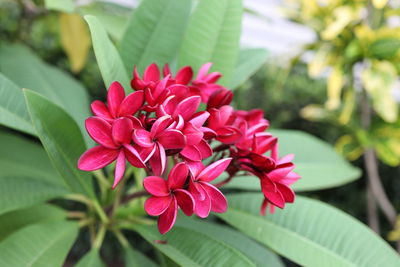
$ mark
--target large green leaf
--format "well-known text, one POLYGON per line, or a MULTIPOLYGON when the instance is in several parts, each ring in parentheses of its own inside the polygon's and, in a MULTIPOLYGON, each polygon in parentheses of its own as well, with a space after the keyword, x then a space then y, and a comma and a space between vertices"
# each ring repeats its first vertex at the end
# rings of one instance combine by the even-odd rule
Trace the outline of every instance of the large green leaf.
POLYGON ((25 90, 24 92, 28 109, 34 126, 39 137, 51 161, 68 186, 73 192, 85 194, 91 197, 94 196, 92 185, 91 176, 86 172, 77 170, 77 162, 80 156, 85 151, 85 145, 80 131, 77 125, 67 113, 55 104, 31 90, 25 90))
POLYGON ((260 49, 246 49, 240 50, 238 61, 234 70, 232 78, 229 84, 229 88, 233 89, 245 82, 248 78, 254 74, 262 65, 266 63, 267 58, 268 54, 267 50, 259 48, 260 49))
POLYGON ((225 243, 241 252, 245 256, 252 262, 257 266, 266 266, 283 267, 283 264, 277 255, 273 253, 265 247, 247 237, 242 234, 227 227, 219 225, 215 223, 191 219, 186 217, 183 217, 178 219, 176 225, 177 226, 197 232, 204 234, 212 238, 216 239, 225 243))
POLYGON ((146 256, 138 251, 130 247, 126 247, 124 253, 125 251, 125 266, 128 267, 139 267, 143 266, 150 267, 157 267, 158 265, 151 260, 146 256))
POLYGON ((76 267, 104 267, 105 265, 102 261, 99 254, 99 250, 97 249, 93 249, 87 253, 75 266, 76 267))
POLYGON ((67 215, 65 211, 55 206, 46 204, 42 204, 40 205, 34 206, 5 213, 0 216, 0 241, 2 240, 14 232, 28 225, 33 224, 41 223, 46 222, 65 220, 67 215))
POLYGON ((129 15, 133 11, 125 6, 107 2, 91 2, 89 5, 79 6, 79 13, 86 15, 91 15, 96 17, 102 24, 107 31, 110 36, 116 40, 120 40, 122 37, 128 24, 129 15))
POLYGON ((56 185, 60 187, 67 188, 64 181, 53 167, 43 147, 36 143, 19 136, 4 132, 0 132, 0 178, 14 176, 27 177, 47 182, 56 185))
POLYGON ((260 206, 263 198, 261 194, 251 193, 232 195, 228 197, 229 209, 225 214, 218 214, 218 216, 244 233, 258 241, 268 246, 280 254, 303 266, 381 266, 400 266, 400 257, 389 245, 366 226, 338 209, 318 201, 297 196, 295 203, 287 206, 284 210, 277 210, 275 214, 269 214, 263 217, 259 215, 260 206))
POLYGON ((15 267, 47 267, 62 266, 65 259, 78 233, 78 226, 76 223, 63 221, 61 222, 55 222, 30 225, 14 233, 0 243, 0 266, 15 267))
POLYGON ((234 247, 216 238, 204 234, 200 232, 177 226, 176 226, 169 232, 163 236, 158 231, 155 226, 132 225, 130 228, 138 233, 157 249, 177 263, 182 266, 256 266, 247 257, 234 247), (164 240, 165 242, 154 242, 157 240, 164 240))
MULTIPOLYGON (((304 132, 289 130, 274 130, 269 132, 278 137, 279 151, 280 156, 291 154, 295 155, 294 162, 296 166, 294 171, 301 175, 301 179, 296 182, 292 187, 297 191, 308 191, 329 188, 339 186, 353 181, 359 178, 361 174, 360 170, 354 167, 339 155, 330 145, 323 141, 304 132)), ((245 176, 234 178, 231 182, 224 186, 224 188, 237 188, 245 190, 260 190, 260 186, 259 179, 253 176, 245 176)), ((227 176, 222 176, 216 182, 223 180, 227 176)))
POLYGON ((213 69, 220 72, 224 75, 221 81, 222 84, 229 85, 233 71, 237 61, 239 49, 239 44, 241 25, 241 20, 243 8, 241 0, 201 0, 198 4, 189 21, 180 52, 178 62, 180 66, 189 65, 198 70, 201 65, 208 62, 214 62, 213 69))
POLYGON ((31 206, 40 203, 62 196, 69 192, 63 188, 47 182, 33 179, 26 177, 12 176, 7 177, 0 177, 0 214, 10 211, 31 206))
POLYGON ((93 47, 99 68, 105 84, 107 89, 113 81, 117 81, 121 83, 127 93, 131 92, 130 87, 130 81, 121 58, 117 50, 114 45, 109 38, 103 26, 99 20, 95 17, 91 15, 87 15, 84 17, 87 22, 89 26, 91 34, 93 47))
POLYGON ((122 39, 120 49, 122 58, 128 71, 132 72, 134 65, 137 65, 140 72, 144 71, 146 66, 154 62, 160 65, 167 63, 171 63, 175 57, 180 45, 190 12, 191 0, 148 0, 140 2, 142 3, 133 13, 131 19, 122 39))
MULTIPOLYGON (((4 45, 0 47, 0 71, 7 77, 14 82, 21 88, 27 88, 35 91, 46 97, 63 108, 75 121, 79 126, 82 132, 86 133, 84 121, 90 115, 89 108, 89 98, 85 89, 80 83, 64 72, 56 68, 45 63, 26 47, 21 45, 4 45)), ((85 139, 88 144, 91 144, 89 136, 85 134, 85 139)))
POLYGON ((22 91, 21 89, 2 74, 0 72, 0 124, 18 130, 22 131, 26 133, 34 135, 35 134, 32 125, 31 126, 29 115, 26 109, 22 91))
POLYGON ((45 0, 44 3, 45 3, 45 7, 50 10, 54 10, 71 13, 72 12, 73 12, 75 8, 75 4, 73 0, 45 0))

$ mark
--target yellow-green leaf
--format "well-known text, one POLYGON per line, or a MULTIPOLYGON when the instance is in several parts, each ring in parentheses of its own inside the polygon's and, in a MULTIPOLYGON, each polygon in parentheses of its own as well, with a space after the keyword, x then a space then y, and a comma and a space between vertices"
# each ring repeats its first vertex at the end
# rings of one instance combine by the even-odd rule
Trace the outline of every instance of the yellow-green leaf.
POLYGON ((86 24, 83 19, 80 15, 76 14, 61 13, 59 18, 60 20, 60 24, 61 44, 68 57, 71 66, 71 70, 75 73, 80 72, 85 65, 87 58, 90 46, 90 38, 88 29, 86 24))
POLYGON ((395 66, 391 63, 387 61, 374 61, 370 67, 365 69, 362 73, 361 77, 363 85, 372 99, 373 103, 373 108, 384 120, 388 122, 392 122, 396 121, 398 114, 398 107, 397 103, 394 98, 392 92, 392 88, 397 78, 397 72, 395 66))
POLYGON ((341 92, 344 82, 344 77, 343 72, 340 66, 335 66, 331 72, 331 73, 328 79, 327 88, 328 99, 326 103, 325 104, 327 109, 329 110, 333 110, 337 109, 340 105, 340 102, 341 92))
POLYGON ((346 157, 348 159, 352 161, 357 159, 363 154, 363 150, 362 148, 355 139, 355 138, 350 135, 342 135, 337 141, 335 145, 335 150, 339 153, 346 157))
POLYGON ((380 9, 382 9, 388 2, 388 0, 372 0, 372 2, 375 8, 380 9))
POLYGON ((332 23, 328 24, 325 30, 321 32, 321 37, 325 40, 332 40, 337 37, 348 24, 359 17, 358 13, 360 13, 358 11, 349 6, 341 6, 334 9, 333 13, 334 19, 332 23))

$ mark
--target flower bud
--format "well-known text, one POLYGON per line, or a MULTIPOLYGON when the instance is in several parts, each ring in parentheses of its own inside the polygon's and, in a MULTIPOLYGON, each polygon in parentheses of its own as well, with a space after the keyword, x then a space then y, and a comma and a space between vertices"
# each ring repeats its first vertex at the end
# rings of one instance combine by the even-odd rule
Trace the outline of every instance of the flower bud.
POLYGON ((231 102, 233 98, 233 92, 225 88, 221 88, 213 93, 210 97, 207 104, 207 110, 211 109, 212 108, 217 108, 217 109, 225 105, 229 105, 231 102))

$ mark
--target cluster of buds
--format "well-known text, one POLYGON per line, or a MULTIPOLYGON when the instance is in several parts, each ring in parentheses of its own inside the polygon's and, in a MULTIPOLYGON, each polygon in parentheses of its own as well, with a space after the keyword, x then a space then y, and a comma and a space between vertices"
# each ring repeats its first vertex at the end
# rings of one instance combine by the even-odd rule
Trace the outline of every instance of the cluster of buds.
POLYGON ((79 169, 87 171, 99 170, 115 161, 115 174, 113 188, 115 188, 124 176, 127 161, 136 168, 144 168, 148 175, 143 181, 144 188, 151 196, 145 201, 145 211, 152 216, 158 216, 158 230, 163 234, 169 231, 175 223, 179 207, 188 217, 194 214, 202 218, 207 217, 211 211, 221 213, 227 210, 227 200, 219 188, 230 181, 241 172, 251 173, 259 178, 264 200, 261 206, 261 213, 264 214, 268 204, 272 213, 275 207, 284 208, 285 203, 293 203, 295 195, 289 186, 300 177, 293 171, 292 154, 279 159, 278 154, 277 138, 266 132, 269 122, 265 119, 261 110, 235 110, 230 104, 234 95, 231 91, 216 83, 221 76, 218 72, 208 73, 212 63, 207 63, 201 67, 195 79, 192 68, 188 66, 182 68, 173 76, 167 64, 162 73, 156 64, 147 67, 142 78, 135 67, 131 84, 134 91, 126 97, 123 87, 117 82, 112 83, 108 91, 107 102, 94 101, 90 107, 94 115, 86 120, 86 129, 93 140, 99 144, 85 152, 80 158, 78 164, 79 169), (228 178, 217 184, 210 183, 224 172, 228 172, 228 178))

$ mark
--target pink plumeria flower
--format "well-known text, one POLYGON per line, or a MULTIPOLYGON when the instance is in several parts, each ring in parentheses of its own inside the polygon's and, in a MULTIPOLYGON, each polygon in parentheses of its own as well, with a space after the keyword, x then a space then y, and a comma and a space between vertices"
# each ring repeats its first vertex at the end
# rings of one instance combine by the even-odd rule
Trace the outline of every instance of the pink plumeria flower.
POLYGON ((189 183, 189 190, 193 197, 195 201, 195 214, 201 218, 205 218, 209 215, 210 211, 221 213, 225 212, 227 208, 227 201, 225 197, 220 190, 210 183, 225 171, 232 159, 230 158, 226 158, 217 161, 206 167, 203 166, 201 162, 191 163, 190 168, 193 177, 191 179, 189 183))
POLYGON ((191 194, 187 190, 183 189, 189 174, 187 165, 182 162, 174 166, 169 174, 167 181, 160 177, 156 176, 150 176, 145 178, 143 182, 145 190, 152 196, 146 200, 144 207, 147 213, 152 216, 159 216, 158 221, 158 228, 161 234, 164 234, 172 228, 176 220, 178 210, 178 206, 188 216, 193 215, 195 203, 191 194))
POLYGON ((166 156, 165 149, 182 149, 186 144, 185 136, 179 130, 173 129, 166 129, 171 123, 171 117, 167 115, 157 119, 152 126, 150 132, 144 129, 136 129, 133 131, 132 138, 135 143, 139 146, 150 151, 145 163, 148 159, 152 168, 154 175, 160 176, 164 171, 166 163, 166 156))
POLYGON ((131 146, 131 136, 133 129, 132 121, 127 118, 120 118, 115 120, 112 126, 102 118, 96 117, 91 117, 86 120, 86 129, 93 140, 100 144, 86 151, 80 158, 78 162, 78 168, 85 171, 92 171, 100 169, 108 165, 116 160, 115 175, 113 187, 114 189, 122 178, 124 174, 126 166, 126 160, 128 160, 133 166, 141 168, 145 167, 144 163, 136 149, 131 146))
MULTIPOLYGON (((193 77, 193 71, 191 67, 189 66, 185 66, 180 69, 177 72, 174 78, 172 78, 175 83, 177 84, 184 85, 188 85, 191 81, 193 77)), ((163 70, 164 77, 167 77, 169 74, 171 77, 173 76, 171 72, 168 64, 165 64, 163 70)))
POLYGON ((217 140, 225 144, 233 144, 239 140, 242 136, 242 133, 239 128, 228 123, 230 118, 233 113, 233 107, 226 105, 218 109, 213 108, 209 110, 210 115, 207 126, 209 128, 216 132, 216 140, 217 140))
POLYGON ((160 71, 158 67, 155 63, 153 63, 146 68, 143 74, 143 79, 141 79, 136 66, 134 67, 133 78, 131 81, 131 87, 135 90, 143 90, 147 87, 149 87, 153 88, 157 85, 155 84, 160 81, 160 71))
POLYGON ((91 109, 93 114, 106 120, 111 123, 115 119, 121 117, 128 117, 136 122, 136 118, 132 116, 142 107, 144 99, 144 95, 142 91, 133 92, 126 97, 125 96, 124 88, 122 86, 119 82, 113 82, 110 86, 107 95, 107 105, 102 102, 98 100, 94 101, 91 105, 91 109))
POLYGON ((217 84, 216 83, 221 76, 222 76, 221 73, 217 72, 208 73, 208 72, 212 65, 212 63, 205 63, 200 69, 195 80, 192 81, 192 85, 190 88, 193 92, 192 94, 196 95, 200 95, 203 103, 207 103, 209 99, 210 96, 216 91, 222 88, 222 86, 217 84))

